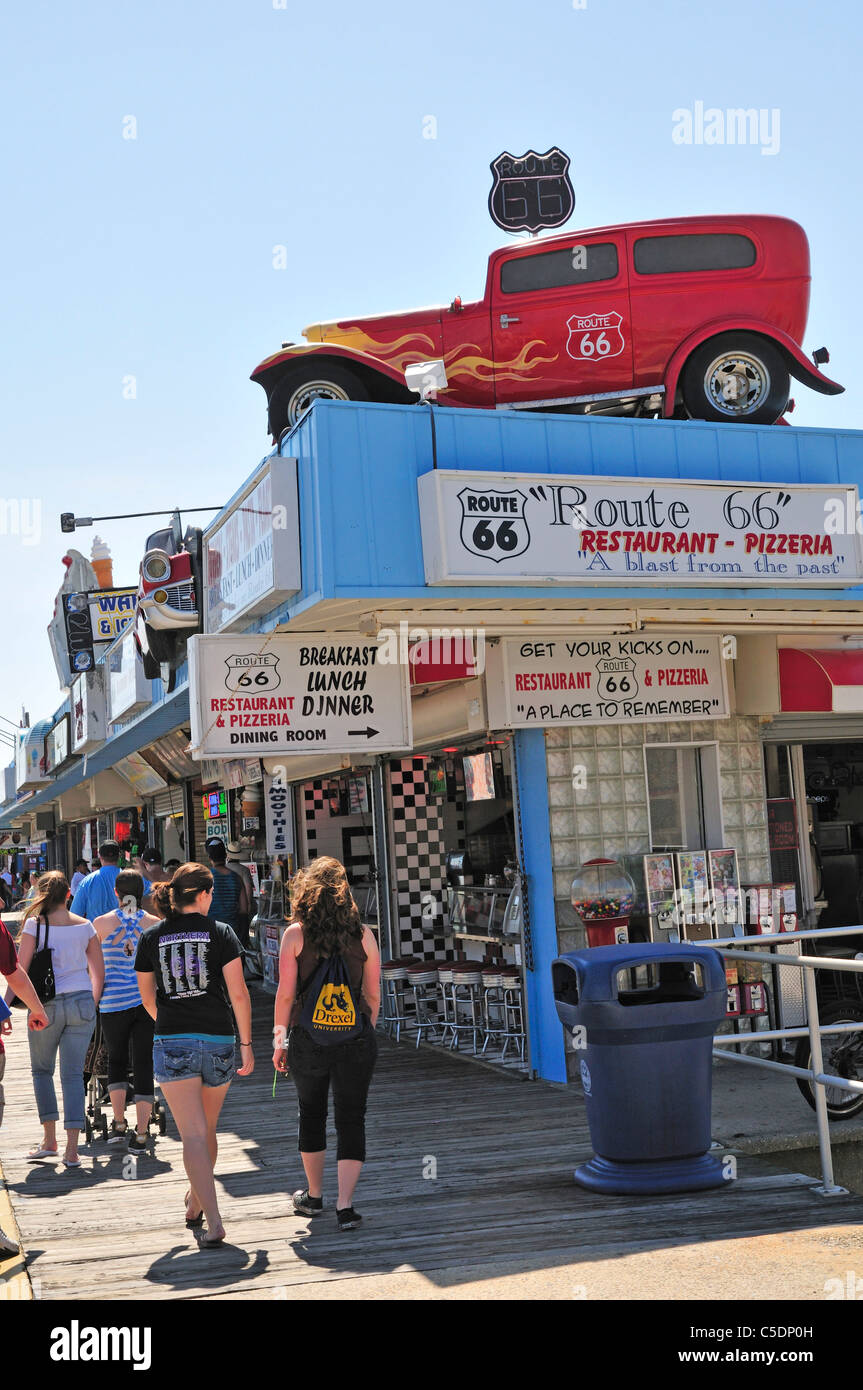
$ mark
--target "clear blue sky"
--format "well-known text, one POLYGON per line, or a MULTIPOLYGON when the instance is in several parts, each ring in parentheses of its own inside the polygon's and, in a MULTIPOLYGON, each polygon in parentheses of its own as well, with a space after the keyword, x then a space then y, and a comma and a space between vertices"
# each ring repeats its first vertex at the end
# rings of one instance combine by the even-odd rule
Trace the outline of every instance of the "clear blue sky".
MULTIPOLYGON (((2 385, 0 499, 41 498, 44 530, 37 546, 0 533, 0 714, 15 718, 23 701, 35 719, 53 711, 60 699, 45 633, 62 573, 58 512, 98 513, 223 503, 268 449, 264 394, 247 377, 258 361, 312 320, 473 297, 482 291, 486 255, 502 238, 488 218, 489 161, 501 151, 561 145, 570 154, 577 201, 572 227, 703 212, 770 212, 799 219, 810 236, 813 279, 807 350, 825 342, 846 395, 831 400, 795 386, 796 425, 860 426, 860 293, 861 7, 848 0, 722 0, 590 0, 580 9, 569 0, 441 0, 431 3, 270 0, 59 2, 7 6, 2 32, 2 385), (674 109, 704 106, 779 109, 780 149, 774 157, 751 147, 676 145, 671 138, 674 109), (288 247, 288 270, 272 268, 276 245, 288 247), (124 117, 137 121, 137 139, 123 139, 124 117), (427 115, 437 120, 437 139, 422 138, 427 115), (127 376, 136 378, 136 399, 122 397, 127 376)), ((134 583, 145 534, 158 522, 97 527, 114 551, 116 581, 134 583)), ((78 547, 88 553, 93 531, 81 531, 78 547)))

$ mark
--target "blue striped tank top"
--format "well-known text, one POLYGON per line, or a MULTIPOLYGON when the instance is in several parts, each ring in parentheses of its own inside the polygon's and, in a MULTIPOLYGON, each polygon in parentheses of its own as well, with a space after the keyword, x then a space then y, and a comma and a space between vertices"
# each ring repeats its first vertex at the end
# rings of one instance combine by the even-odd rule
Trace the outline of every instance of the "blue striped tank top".
POLYGON ((145 913, 140 909, 130 915, 117 908, 118 927, 101 943, 105 965, 105 984, 99 1007, 101 1012, 116 1012, 134 1008, 142 1003, 134 966, 139 941, 143 930, 139 924, 145 913))

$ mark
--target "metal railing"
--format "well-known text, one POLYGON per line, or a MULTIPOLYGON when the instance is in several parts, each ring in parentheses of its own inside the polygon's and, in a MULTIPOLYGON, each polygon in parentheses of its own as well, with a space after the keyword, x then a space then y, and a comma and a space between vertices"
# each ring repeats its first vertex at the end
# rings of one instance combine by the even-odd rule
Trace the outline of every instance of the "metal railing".
POLYGON ((743 1040, 741 1033, 714 1036, 714 1056, 808 1080, 813 1084, 819 1149, 823 1182, 812 1190, 824 1196, 844 1195, 848 1190, 835 1184, 825 1088, 827 1085, 857 1094, 863 1094, 863 1083, 824 1072, 821 1035, 863 1031, 863 1024, 848 1023, 820 1026, 816 984, 814 970, 821 969, 858 974, 863 973, 863 960, 803 955, 792 956, 740 948, 743 941, 756 941, 761 945, 783 944, 813 938, 823 941, 839 937, 863 934, 863 926, 819 930, 815 929, 749 937, 736 936, 703 943, 720 952, 726 959, 761 962, 771 968, 794 967, 801 969, 807 1022, 805 1027, 751 1031, 751 1040, 759 1043, 809 1036, 811 1070, 738 1052, 725 1052, 725 1048, 739 1046, 743 1040))

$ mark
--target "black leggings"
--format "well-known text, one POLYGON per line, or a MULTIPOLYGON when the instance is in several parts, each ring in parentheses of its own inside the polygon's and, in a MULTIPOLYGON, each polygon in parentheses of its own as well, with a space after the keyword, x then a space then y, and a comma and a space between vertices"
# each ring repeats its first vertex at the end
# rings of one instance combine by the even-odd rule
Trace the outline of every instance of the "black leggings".
POLYGON ((154 1020, 140 1004, 134 1008, 100 1014, 102 1030, 108 1052, 108 1091, 126 1086, 129 1068, 129 1053, 131 1044, 135 1101, 154 1100, 153 1054, 154 1020))
POLYGON ((303 1028, 295 1027, 291 1030, 288 1047, 288 1067, 295 1084, 299 1101, 299 1151, 307 1154, 326 1150, 326 1126, 329 1087, 332 1082, 335 1126, 337 1134, 337 1159, 364 1161, 366 1156, 365 1121, 367 1097, 377 1056, 377 1038, 367 1018, 364 1032, 355 1041, 329 1046, 318 1046, 303 1028))

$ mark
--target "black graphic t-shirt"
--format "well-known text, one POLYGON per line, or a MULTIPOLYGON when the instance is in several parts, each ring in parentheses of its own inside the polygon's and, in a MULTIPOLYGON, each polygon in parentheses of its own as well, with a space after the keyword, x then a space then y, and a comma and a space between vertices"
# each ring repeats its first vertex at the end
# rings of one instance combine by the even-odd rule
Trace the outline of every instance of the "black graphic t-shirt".
POLYGON ((224 965, 242 956, 242 948, 231 927, 196 913, 173 915, 142 933, 135 961, 135 971, 154 973, 157 1001, 156 1035, 173 1036, 182 1034, 227 1036, 234 1033, 234 1021, 222 974, 224 965))

